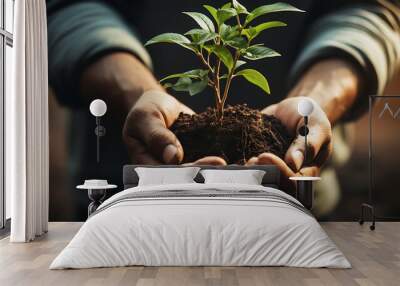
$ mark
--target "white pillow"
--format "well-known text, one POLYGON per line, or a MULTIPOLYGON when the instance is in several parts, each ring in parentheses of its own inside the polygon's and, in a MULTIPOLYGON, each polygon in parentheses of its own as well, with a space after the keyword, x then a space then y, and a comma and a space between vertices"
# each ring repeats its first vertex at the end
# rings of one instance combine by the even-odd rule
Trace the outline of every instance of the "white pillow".
POLYGON ((156 168, 137 167, 135 170, 139 176, 139 180, 138 185, 141 186, 155 185, 174 184, 195 183, 194 179, 198 173, 200 169, 199 167, 170 168, 156 168))
POLYGON ((258 185, 262 185, 262 180, 266 172, 261 170, 224 170, 206 169, 199 172, 204 178, 206 184, 211 183, 228 183, 239 184, 258 185))

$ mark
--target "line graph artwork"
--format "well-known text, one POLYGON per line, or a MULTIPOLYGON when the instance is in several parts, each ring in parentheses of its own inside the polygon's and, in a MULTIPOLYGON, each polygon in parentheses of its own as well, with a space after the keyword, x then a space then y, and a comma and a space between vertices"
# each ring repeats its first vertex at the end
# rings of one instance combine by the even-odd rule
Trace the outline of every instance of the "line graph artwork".
POLYGON ((397 119, 399 117, 400 113, 400 107, 394 112, 395 109, 393 109, 390 107, 390 103, 386 102, 385 102, 384 106, 378 117, 380 120, 384 115, 385 114, 389 113, 390 115, 393 119, 397 119))
POLYGON ((368 196, 368 200, 361 204, 361 211, 359 223, 363 224, 367 218, 371 220, 370 230, 374 230, 376 218, 383 220, 398 220, 400 213, 398 203, 400 199, 400 194, 396 187, 400 176, 399 172, 398 163, 400 160, 400 154, 398 151, 398 143, 400 139, 400 121, 396 120, 400 118, 400 95, 385 95, 381 96, 375 95, 369 95, 369 150, 368 154, 369 164, 368 196))

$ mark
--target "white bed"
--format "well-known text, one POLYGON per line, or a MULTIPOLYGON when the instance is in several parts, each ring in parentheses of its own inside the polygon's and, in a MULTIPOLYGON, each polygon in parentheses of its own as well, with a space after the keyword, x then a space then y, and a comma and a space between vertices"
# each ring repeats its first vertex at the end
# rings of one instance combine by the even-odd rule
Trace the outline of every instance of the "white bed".
POLYGON ((68 245, 51 264, 50 269, 108 267, 135 265, 158 266, 276 266, 350 268, 350 264, 341 252, 327 235, 312 215, 292 197, 277 189, 263 186, 228 184, 203 184, 194 183, 158 186, 140 186, 127 189, 115 195, 103 203, 95 214, 91 216, 68 245))

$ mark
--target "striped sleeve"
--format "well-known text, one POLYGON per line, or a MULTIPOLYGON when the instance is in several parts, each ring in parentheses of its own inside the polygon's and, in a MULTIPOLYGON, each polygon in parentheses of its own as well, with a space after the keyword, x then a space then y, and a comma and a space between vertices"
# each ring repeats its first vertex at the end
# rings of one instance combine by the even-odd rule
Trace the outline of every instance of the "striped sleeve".
MULTIPOLYGON (((371 1, 377 3, 355 5, 339 11, 327 15, 316 22, 312 28, 308 36, 304 47, 293 67, 291 74, 291 83, 297 82, 303 72, 315 62, 324 58, 340 57, 347 59, 355 64, 359 69, 364 77, 366 85, 363 90, 365 95, 372 94, 382 94, 387 84, 398 70, 400 65, 400 9, 397 5, 381 1, 371 1)), ((367 97, 360 95, 355 105, 355 109, 362 105, 366 105, 367 97)))
POLYGON ((79 83, 81 75, 85 67, 97 58, 104 54, 116 51, 123 51, 131 53, 136 56, 145 64, 150 67, 151 63, 150 57, 136 36, 131 27, 127 25, 117 12, 110 6, 104 3, 97 1, 79 1, 55 10, 53 8, 48 16, 49 73, 49 78, 50 84, 56 92, 57 97, 61 103, 72 106, 78 106, 80 103, 79 88, 79 83))

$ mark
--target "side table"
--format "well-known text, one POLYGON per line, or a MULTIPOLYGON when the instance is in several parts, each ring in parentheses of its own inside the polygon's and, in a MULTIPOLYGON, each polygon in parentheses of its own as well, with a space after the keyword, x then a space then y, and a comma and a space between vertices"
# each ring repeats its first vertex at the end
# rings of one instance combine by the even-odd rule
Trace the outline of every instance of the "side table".
POLYGON ((91 202, 88 207, 88 217, 93 213, 94 213, 104 200, 105 199, 107 190, 117 188, 117 186, 115 185, 108 184, 107 180, 85 180, 84 184, 76 187, 77 189, 81 190, 83 189, 88 191, 88 196, 91 201, 91 202))

